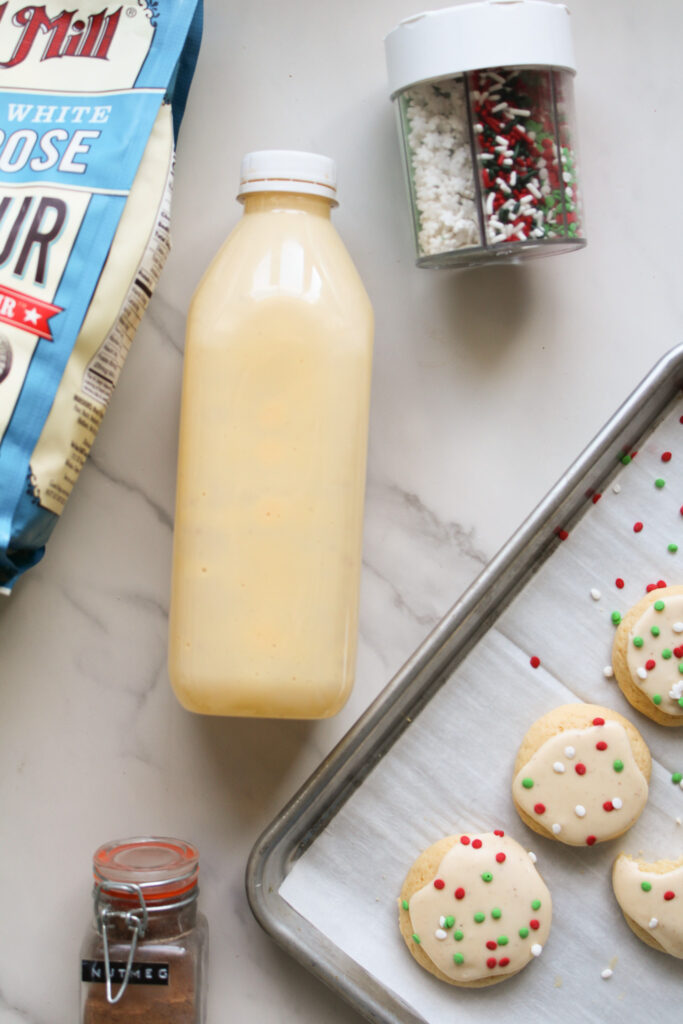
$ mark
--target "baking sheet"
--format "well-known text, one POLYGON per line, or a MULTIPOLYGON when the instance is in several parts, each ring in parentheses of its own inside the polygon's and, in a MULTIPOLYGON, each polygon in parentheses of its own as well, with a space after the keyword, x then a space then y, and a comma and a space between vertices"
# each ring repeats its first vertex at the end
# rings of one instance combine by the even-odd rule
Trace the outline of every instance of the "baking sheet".
POLYGON ((623 1022, 642 1021, 656 1009, 657 1020, 678 1018, 683 964, 644 946, 628 929, 611 893, 610 864, 621 849, 651 858, 676 857, 683 851, 683 790, 671 782, 671 772, 683 769, 683 730, 659 728, 629 707, 614 681, 605 678, 614 632, 611 611, 625 612, 644 593, 647 582, 683 582, 683 423, 683 400, 678 399, 629 464, 620 469, 603 494, 531 580, 297 862, 280 887, 280 895, 308 921, 431 1024, 454 1019, 454 1010, 473 1021, 546 1021, 552 1012, 564 1020, 603 1021, 611 1012, 623 1022), (500 826, 534 852, 554 899, 553 927, 542 956, 515 978, 486 990, 453 989, 436 981, 413 962, 398 932, 396 898, 408 868, 419 852, 442 836, 459 831, 486 831, 500 826), (531 722, 557 705, 580 699, 613 707, 634 721, 649 745, 654 759, 649 801, 640 821, 620 840, 583 850, 546 840, 525 828, 514 810, 509 792, 517 746, 531 722), (601 971, 610 965, 615 972, 609 981, 601 980, 601 971), (535 671, 528 661, 533 654, 542 660, 535 671), (670 462, 661 463, 662 452, 673 452, 670 462), (660 490, 653 481, 660 476, 667 482, 660 490), (677 553, 667 551, 673 541, 681 546, 677 553), (643 522, 642 532, 633 532, 635 521, 643 522), (621 590, 614 585, 618 576, 626 582, 621 590))

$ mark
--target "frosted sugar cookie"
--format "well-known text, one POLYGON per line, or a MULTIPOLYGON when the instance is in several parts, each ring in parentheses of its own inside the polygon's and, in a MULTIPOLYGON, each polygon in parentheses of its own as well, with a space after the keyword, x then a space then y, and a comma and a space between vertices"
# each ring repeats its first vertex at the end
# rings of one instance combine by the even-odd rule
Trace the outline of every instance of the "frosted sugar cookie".
POLYGON ((517 811, 528 826, 540 834, 573 846, 593 845, 617 837, 629 829, 639 817, 647 801, 651 764, 649 750, 636 728, 618 713, 597 705, 571 704, 559 707, 535 722, 524 737, 515 764, 512 794, 517 811))
POLYGON ((683 960, 683 855, 677 861, 661 860, 651 863, 622 854, 614 862, 612 878, 615 896, 629 926, 640 939, 654 948, 683 960))
POLYGON ((629 610, 620 623, 615 634, 612 657, 614 671, 619 685, 627 700, 638 710, 659 724, 670 726, 683 726, 683 585, 655 589, 629 610))
POLYGON ((399 926, 405 942, 418 963, 440 980, 456 986, 481 987, 498 983, 517 973, 541 953, 550 931, 552 906, 550 894, 528 853, 514 840, 497 831, 482 834, 455 835, 440 840, 421 854, 408 872, 399 899, 399 926))

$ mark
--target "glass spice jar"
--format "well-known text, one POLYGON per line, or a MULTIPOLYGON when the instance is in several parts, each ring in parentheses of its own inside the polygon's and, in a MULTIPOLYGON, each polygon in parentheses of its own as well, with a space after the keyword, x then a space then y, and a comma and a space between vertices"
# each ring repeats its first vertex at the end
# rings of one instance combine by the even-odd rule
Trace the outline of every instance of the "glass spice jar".
POLYGON ((579 183, 573 94, 574 60, 568 9, 562 5, 534 0, 491 0, 419 14, 402 22, 385 40, 391 94, 396 103, 401 148, 410 197, 418 267, 463 267, 572 251, 586 245, 579 183))
POLYGON ((94 852, 94 918, 81 948, 81 1024, 204 1024, 206 1013, 205 993, 208 928, 204 915, 197 908, 199 855, 194 845, 171 838, 135 838, 109 842, 94 852))

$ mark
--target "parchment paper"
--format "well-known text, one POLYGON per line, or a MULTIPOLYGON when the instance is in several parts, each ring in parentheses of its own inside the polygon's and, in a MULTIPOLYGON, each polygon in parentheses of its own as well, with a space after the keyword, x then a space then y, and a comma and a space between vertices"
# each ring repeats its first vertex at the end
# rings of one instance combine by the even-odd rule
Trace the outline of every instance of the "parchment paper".
POLYGON ((683 790, 671 781, 672 771, 683 771, 683 730, 658 727, 629 706, 614 680, 605 679, 614 633, 611 611, 624 612, 644 594, 648 582, 683 583, 683 433, 683 399, 652 432, 633 461, 622 468, 561 544, 296 864, 279 891, 295 909, 431 1024, 463 1020, 474 1022, 609 1021, 631 1022, 680 1020, 683 1006, 683 962, 651 949, 637 939, 626 924, 611 891, 611 863, 621 850, 655 859, 683 853, 683 790), (486 831, 500 827, 538 855, 537 865, 553 895, 553 925, 543 954, 514 978, 490 988, 471 990, 450 987, 431 977, 413 961, 398 931, 396 899, 406 872, 419 853, 442 836, 461 831, 486 831), (512 805, 510 786, 517 747, 531 722, 553 708, 578 699, 614 708, 635 723, 650 747, 654 760, 648 805, 637 824, 622 838, 590 848, 573 848, 542 838, 523 826, 512 805), (530 668, 530 655, 541 657, 541 667, 530 668), (611 965, 614 976, 604 981, 600 972, 611 965), (666 550, 671 541, 681 545, 677 554, 666 550), (674 453, 670 462, 660 461, 665 449, 674 453), (661 490, 653 483, 659 476, 667 482, 661 490), (640 534, 632 530, 636 520, 644 524, 640 534), (626 582, 621 590, 614 585, 618 576, 626 582))

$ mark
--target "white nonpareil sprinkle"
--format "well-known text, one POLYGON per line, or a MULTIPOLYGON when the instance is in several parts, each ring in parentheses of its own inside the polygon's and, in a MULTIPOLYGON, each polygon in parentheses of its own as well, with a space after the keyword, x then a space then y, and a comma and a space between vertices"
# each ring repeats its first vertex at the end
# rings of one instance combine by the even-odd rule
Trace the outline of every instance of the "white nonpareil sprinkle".
POLYGON ((541 955, 543 949, 542 945, 538 944, 533 944, 530 951, 533 956, 537 957, 541 955))
POLYGON ((561 774, 565 772, 565 766, 560 762, 558 761, 553 764, 553 769, 555 773, 561 774))
POLYGON ((601 973, 601 979, 607 980, 611 978, 613 974, 613 970, 609 968, 605 968, 601 973))
POLYGON ((439 921, 440 928, 444 928, 445 924, 445 918, 444 916, 440 916, 439 921))
POLYGON ((592 588, 590 592, 590 595, 593 600, 596 601, 600 600, 601 596, 601 592, 597 589, 596 588, 592 588))
POLYGON ((447 932, 440 928, 435 931, 435 938, 439 940, 443 940, 447 938, 447 932))
POLYGON ((565 756, 570 759, 575 756, 575 748, 572 746, 567 746, 564 750, 565 756))
POLYGON ((621 809, 623 805, 621 798, 617 797, 612 799, 612 805, 615 810, 621 809))
POLYGON ((553 834, 558 835, 561 831, 561 825, 558 823, 554 823, 552 826, 552 830, 553 834))
POLYGON ((673 700, 678 701, 683 695, 683 679, 674 683, 669 693, 669 697, 673 700))
POLYGON ((658 925, 658 920, 656 917, 652 917, 648 925, 649 928, 652 929, 656 928, 658 925))
POLYGON ((603 674, 605 678, 610 679, 614 677, 614 672, 612 666, 608 665, 603 670, 603 674))
POLYGON ((673 632, 677 633, 683 633, 683 622, 677 621, 672 625, 673 632))
POLYGON ((647 679, 647 670, 643 667, 641 667, 637 669, 637 674, 640 679, 643 680, 647 679))
POLYGON ((575 806, 575 813, 577 817, 581 818, 585 817, 586 813, 586 808, 582 805, 579 804, 575 806))
POLYGON ((621 486, 617 483, 615 484, 614 484, 612 489, 614 494, 619 494, 621 490, 621 486))
POLYGON ((528 855, 534 865, 537 861, 537 857, 536 854, 532 851, 528 851, 528 855))

